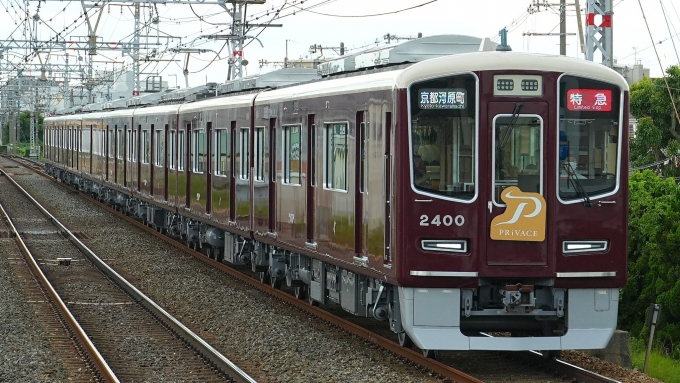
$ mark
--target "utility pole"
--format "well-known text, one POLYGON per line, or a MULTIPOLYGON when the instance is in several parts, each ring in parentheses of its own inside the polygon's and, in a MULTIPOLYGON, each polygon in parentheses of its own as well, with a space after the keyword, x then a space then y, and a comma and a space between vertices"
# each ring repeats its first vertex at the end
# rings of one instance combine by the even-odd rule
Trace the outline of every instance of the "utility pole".
POLYGON ((323 56, 323 50, 325 49, 329 49, 338 52, 338 50, 341 57, 345 54, 345 47, 344 42, 340 42, 340 45, 337 47, 324 47, 320 44, 315 44, 311 45, 309 49, 309 53, 317 53, 317 49, 323 56))
POLYGON ((580 5, 579 0, 575 0, 575 5, 577 22, 579 38, 581 53, 585 54, 585 45, 583 29, 581 14, 580 5))
MULTIPOLYGON (((540 3, 539 0, 535 0, 529 7, 527 12, 531 13, 540 12, 542 7, 547 9, 555 6, 559 6, 560 24, 560 33, 547 33, 527 32, 522 34, 525 36, 560 36, 560 55, 566 55, 566 49, 567 43, 566 36, 575 35, 575 33, 567 33, 566 28, 566 0, 560 0, 559 4, 546 2, 540 3)), ((578 5, 577 8, 577 14, 578 12, 578 5)))
POLYGON ((560 0, 560 55, 566 56, 566 0, 560 0))
POLYGON ((400 40, 414 40, 418 38, 422 38, 422 33, 419 32, 417 36, 418 37, 404 36, 398 36, 388 33, 383 36, 383 39, 388 43, 386 44, 391 44, 392 40, 396 41, 397 42, 400 40))
POLYGON ((140 73, 139 50, 139 36, 140 8, 140 4, 136 3, 134 6, 134 23, 133 52, 131 56, 133 60, 133 89, 132 96, 140 96, 140 84, 139 77, 140 73))
MULTIPOLYGON (((36 115, 36 106, 37 100, 35 101, 30 112, 29 120, 30 118, 29 144, 30 146, 29 157, 34 158, 39 157, 39 155, 36 155, 35 132, 36 125, 35 121, 36 115)), ((37 99, 37 94, 36 96, 37 99)), ((37 89, 36 92, 37 93, 37 89)))

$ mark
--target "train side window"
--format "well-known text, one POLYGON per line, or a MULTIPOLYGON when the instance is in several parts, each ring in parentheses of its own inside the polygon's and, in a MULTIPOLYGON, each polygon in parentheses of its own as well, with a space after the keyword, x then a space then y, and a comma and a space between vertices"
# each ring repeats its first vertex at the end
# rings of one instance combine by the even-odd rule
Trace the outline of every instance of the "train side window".
POLYGON ((89 153, 91 149, 91 138, 89 134, 87 134, 91 131, 91 127, 87 126, 85 127, 87 128, 82 131, 82 138, 81 142, 82 152, 89 153))
POLYGON ((99 131, 93 129, 92 136, 92 151, 94 155, 100 155, 101 150, 100 146, 101 146, 100 142, 99 131))
POLYGON ((249 179, 249 132, 248 128, 242 128, 239 133, 240 137, 239 138, 240 147, 239 154, 239 161, 240 179, 249 179))
POLYGON ((185 139, 185 131, 179 131, 178 134, 178 148, 177 146, 178 154, 178 168, 179 172, 184 170, 185 160, 185 147, 186 143, 184 137, 185 139))
POLYGON ((98 131, 99 135, 99 154, 103 157, 107 155, 107 149, 106 144, 107 132, 104 130, 100 130, 98 131))
POLYGON ((215 170, 215 174, 221 176, 226 176, 228 169, 228 163, 229 137, 228 139, 229 129, 217 129, 215 132, 215 149, 216 157, 215 170))
POLYGON ((325 141, 324 166, 325 170, 324 179, 325 188, 329 189, 347 191, 347 131, 348 123, 330 123, 325 125, 324 136, 325 141))
POLYGON ((143 130, 142 131, 142 148, 141 146, 142 153, 142 157, 141 159, 143 164, 148 164, 150 163, 151 151, 151 146, 150 142, 151 138, 151 131, 147 129, 143 130))
POLYGON ((128 161, 132 161, 132 130, 130 129, 127 130, 127 136, 126 134, 127 140, 126 149, 127 159, 128 161))
POLYGON ((311 147, 309 149, 310 153, 309 160, 311 164, 310 168, 310 172, 311 186, 315 187, 317 186, 316 181, 316 133, 317 131, 315 123, 310 126, 311 143, 311 147))
POLYGON ((357 139, 359 147, 360 159, 360 164, 358 168, 360 173, 359 176, 359 188, 361 193, 366 192, 366 186, 365 177, 367 161, 366 155, 367 137, 367 125, 365 122, 361 122, 359 131, 357 139))
POLYGON ((164 162, 163 159, 165 147, 164 139, 163 135, 164 131, 162 130, 155 130, 154 133, 154 162, 155 166, 160 167, 164 166, 164 162))
POLYGON ((196 129, 192 131, 191 159, 192 157, 192 171, 195 173, 203 173, 206 169, 206 160, 207 154, 206 135, 204 129, 196 129))
POLYGON ((107 126, 107 131, 109 132, 108 149, 108 157, 110 158, 114 158, 114 154, 115 136, 115 131, 114 129, 110 129, 108 125, 107 126))
POLYGON ((168 157, 169 169, 175 169, 176 167, 176 131, 174 130, 170 130, 169 134, 168 151, 168 157))
POLYGON ((254 164, 255 180, 258 181, 264 181, 264 150, 265 142, 264 127, 255 127, 255 154, 254 164))
POLYGON ((124 130, 119 128, 117 128, 117 132, 118 136, 117 141, 117 158, 122 160, 124 155, 124 150, 123 152, 124 146, 124 130))
POLYGON ((301 168, 300 155, 301 129, 300 125, 296 125, 292 126, 284 126, 282 130, 283 137, 283 184, 300 185, 300 174, 301 168))
MULTIPOLYGON (((133 156, 132 160, 133 162, 137 162, 138 156, 138 129, 133 129, 132 132, 132 156, 133 156)), ((139 130, 141 130, 141 125, 139 125, 139 130)))
POLYGON ((97 131, 91 125, 90 140, 90 152, 94 155, 98 155, 98 150, 99 150, 98 146, 98 142, 97 131))

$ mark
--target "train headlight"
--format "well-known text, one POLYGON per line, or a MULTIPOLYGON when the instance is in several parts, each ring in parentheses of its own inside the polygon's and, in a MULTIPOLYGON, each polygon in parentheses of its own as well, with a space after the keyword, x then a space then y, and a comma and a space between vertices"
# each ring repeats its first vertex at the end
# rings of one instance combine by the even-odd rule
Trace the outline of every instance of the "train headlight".
POLYGON ((537 91, 539 88, 539 84, 538 80, 522 80, 521 83, 521 89, 524 91, 537 91))
POLYGON ((511 79, 498 79, 497 82, 497 90, 507 91, 511 91, 514 90, 514 81, 511 79))
POLYGON ((450 252, 459 253, 468 253, 468 244, 467 240, 421 240, 421 246, 424 251, 450 252))
POLYGON ((608 248, 608 241, 598 241, 576 240, 569 240, 567 241, 563 241, 562 249, 564 254, 570 254, 590 252, 605 252, 608 248))

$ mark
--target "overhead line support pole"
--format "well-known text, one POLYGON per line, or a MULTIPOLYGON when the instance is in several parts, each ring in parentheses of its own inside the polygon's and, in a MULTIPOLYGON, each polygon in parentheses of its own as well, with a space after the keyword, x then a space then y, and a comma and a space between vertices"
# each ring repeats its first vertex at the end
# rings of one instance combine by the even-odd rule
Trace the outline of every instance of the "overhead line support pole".
POLYGON ((586 47, 585 51, 586 59, 590 61, 594 61, 594 55, 597 50, 602 54, 602 64, 608 67, 613 67, 613 15, 612 0, 587 0, 586 15, 586 47), (599 21, 595 19, 602 19, 598 25, 595 24, 599 21))

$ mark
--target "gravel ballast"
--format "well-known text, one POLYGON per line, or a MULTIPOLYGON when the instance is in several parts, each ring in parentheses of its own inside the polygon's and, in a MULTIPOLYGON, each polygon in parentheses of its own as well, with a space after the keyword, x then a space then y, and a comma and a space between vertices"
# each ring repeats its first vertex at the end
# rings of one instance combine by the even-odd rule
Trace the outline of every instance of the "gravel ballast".
MULTIPOLYGON (((241 282, 237 281, 199 262, 164 242, 138 230, 122 220, 92 205, 89 201, 41 177, 25 176, 18 180, 59 216, 70 229, 84 233, 86 238, 85 242, 98 254, 102 254, 115 269, 130 279, 135 285, 237 364, 246 362, 245 369, 261 382, 433 382, 439 379, 359 339, 340 331, 312 316, 295 309, 241 282)), ((589 362, 583 366, 624 382, 659 382, 640 373, 620 368, 599 360, 581 359, 589 362)), ((576 359, 582 353, 574 353, 570 358, 576 359)))
POLYGON ((36 283, 32 280, 28 281, 19 280, 13 269, 17 267, 27 267, 23 265, 13 265, 13 263, 24 263, 19 259, 20 255, 13 239, 1 238, 0 245, 0 382, 66 382, 68 378, 59 359, 52 349, 44 328, 37 318, 31 305, 47 303, 41 302, 28 303, 22 291, 24 283, 36 283))

